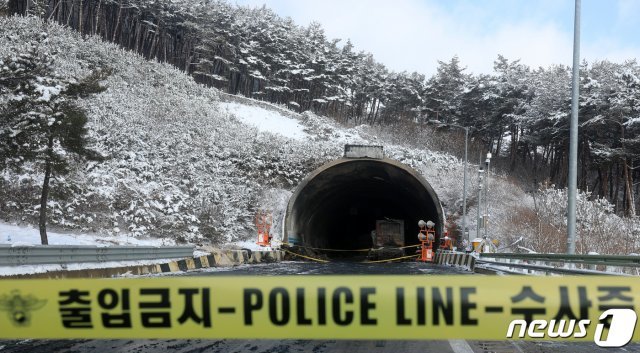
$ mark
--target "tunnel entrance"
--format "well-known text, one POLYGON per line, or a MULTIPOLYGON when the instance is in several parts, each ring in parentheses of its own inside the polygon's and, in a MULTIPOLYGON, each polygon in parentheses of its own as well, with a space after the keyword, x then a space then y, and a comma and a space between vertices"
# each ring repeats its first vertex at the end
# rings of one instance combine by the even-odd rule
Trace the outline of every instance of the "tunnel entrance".
POLYGON ((290 199, 284 221, 284 241, 293 244, 321 248, 350 250, 355 249, 370 248, 373 242, 371 232, 382 226, 388 228, 401 228, 405 245, 417 244, 418 223, 419 219, 432 220, 436 225, 437 235, 442 231, 444 220, 440 201, 430 185, 414 170, 398 162, 378 155, 377 158, 342 158, 328 163, 311 173, 298 187, 290 199))

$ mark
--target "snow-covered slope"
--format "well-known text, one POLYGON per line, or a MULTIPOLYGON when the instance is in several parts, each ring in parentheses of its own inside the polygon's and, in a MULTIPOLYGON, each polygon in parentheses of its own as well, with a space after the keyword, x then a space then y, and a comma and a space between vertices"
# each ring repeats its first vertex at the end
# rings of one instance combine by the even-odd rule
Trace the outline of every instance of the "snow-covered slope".
MULTIPOLYGON (((362 136, 356 129, 344 130, 311 113, 284 115, 264 104, 229 102, 220 103, 220 92, 195 83, 190 77, 168 65, 152 62, 95 38, 82 39, 77 33, 54 24, 45 24, 34 18, 1 18, 0 58, 21 52, 32 38, 42 31, 50 33, 47 48, 58 51, 56 65, 59 74, 69 77, 83 77, 96 67, 111 69, 112 73, 105 81, 106 91, 81 102, 88 112, 91 147, 105 156, 104 161, 78 164, 70 175, 56 177, 49 205, 52 211, 50 223, 57 226, 99 232, 109 235, 153 236, 192 242, 219 242, 253 237, 253 216, 257 208, 271 208, 281 212, 291 191, 306 174, 327 161, 340 157, 344 143, 368 143, 370 137, 362 136)), ((3 171, 0 212, 3 219, 14 222, 34 223, 42 174, 28 167, 21 174, 3 171)), ((445 155, 391 147, 386 150, 390 155, 426 171, 460 167, 455 159, 445 155)))
MULTIPOLYGON (((90 147, 104 156, 104 160, 77 164, 69 175, 55 177, 50 201, 50 225, 100 234, 105 237, 138 238, 154 237, 168 242, 217 243, 254 239, 253 218, 256 210, 260 208, 274 210, 274 234, 280 234, 282 217, 289 195, 304 176, 327 161, 340 157, 345 143, 383 144, 387 155, 418 170, 431 184, 440 197, 448 216, 460 227, 463 163, 448 154, 394 145, 367 132, 366 128, 342 128, 331 121, 308 112, 297 114, 270 104, 227 95, 195 83, 189 76, 169 65, 153 62, 92 37, 84 39, 75 32, 54 24, 45 24, 34 18, 0 18, 0 59, 23 51, 29 41, 42 31, 50 33, 46 47, 58 51, 56 66, 59 74, 68 77, 84 77, 94 68, 110 69, 112 73, 105 81, 106 91, 80 102, 89 114, 90 147)), ((38 170, 28 166, 20 173, 3 170, 0 179, 0 221, 23 224, 35 223, 42 175, 38 170)), ((518 187, 502 178, 494 177, 489 188, 492 236, 507 241, 515 237, 512 216, 514 208, 533 208, 533 198, 518 187)), ((468 219, 471 234, 475 235, 475 168, 470 167, 468 219)))

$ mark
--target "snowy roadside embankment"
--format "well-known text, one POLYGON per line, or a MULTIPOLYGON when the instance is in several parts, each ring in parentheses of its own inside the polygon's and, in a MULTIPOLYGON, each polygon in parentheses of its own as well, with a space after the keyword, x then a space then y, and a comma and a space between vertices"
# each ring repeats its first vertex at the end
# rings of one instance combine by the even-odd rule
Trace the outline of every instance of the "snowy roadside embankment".
MULTIPOLYGON (((141 238, 112 236, 101 236, 94 234, 76 233, 48 232, 49 245, 86 245, 109 246, 129 245, 138 246, 154 246, 159 247, 171 245, 175 245, 175 241, 168 239, 141 238)), ((155 264, 171 261, 168 259, 156 259, 152 260, 122 261, 95 262, 89 263, 50 264, 11 266, 0 266, 0 276, 8 276, 20 274, 39 273, 67 270, 82 270, 90 268, 108 268, 155 264)), ((32 227, 25 227, 0 223, 0 244, 16 246, 31 246, 40 244, 39 230, 32 227)), ((200 256, 202 252, 196 251, 193 256, 200 256)))
MULTIPOLYGON (((119 246, 140 246, 163 247, 176 245, 172 239, 112 236, 104 236, 96 234, 56 232, 48 232, 49 245, 92 245, 100 247, 119 246)), ((168 263, 176 259, 150 259, 148 260, 91 262, 86 263, 48 264, 9 266, 0 266, 0 277, 5 276, 63 271, 75 271, 91 269, 98 269, 121 268, 168 263)), ((40 239, 39 230, 33 227, 27 227, 12 225, 0 222, 0 245, 9 245, 17 247, 40 245, 40 239)), ((229 250, 248 249, 252 251, 271 251, 275 248, 258 246, 254 241, 240 241, 226 244, 222 249, 211 248, 207 249, 194 249, 193 258, 209 255, 216 252, 220 253, 229 250)))
MULTIPOLYGON (((165 246, 176 245, 173 239, 144 238, 140 237, 111 236, 83 233, 76 233, 48 231, 48 241, 50 245, 102 245, 106 246, 121 245, 148 246, 165 246)), ((0 244, 6 244, 15 246, 30 245, 36 245, 40 244, 40 235, 38 229, 30 226, 20 226, 0 223, 0 244)))

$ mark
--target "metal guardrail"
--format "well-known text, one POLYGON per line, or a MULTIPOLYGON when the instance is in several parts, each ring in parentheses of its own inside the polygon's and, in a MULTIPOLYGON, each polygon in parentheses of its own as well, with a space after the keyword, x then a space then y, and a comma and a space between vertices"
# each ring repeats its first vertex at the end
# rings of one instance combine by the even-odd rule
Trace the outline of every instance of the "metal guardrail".
POLYGON ((166 246, 160 247, 138 246, 115 246, 111 247, 81 246, 50 245, 46 246, 22 246, 0 245, 0 266, 36 265, 39 264, 60 264, 94 262, 123 261, 170 259, 192 257, 194 248, 191 246, 166 246))
POLYGON ((547 273, 580 274, 585 275, 604 274, 621 275, 624 273, 599 271, 597 266, 616 267, 625 267, 636 268, 640 267, 640 256, 614 255, 580 255, 558 254, 542 254, 538 253, 528 254, 500 253, 481 253, 478 263, 496 266, 533 270, 547 273), (573 268, 564 266, 566 263, 573 264, 573 268), (559 264, 563 266, 554 266, 554 264, 559 264), (507 261, 499 261, 502 259, 507 261))
POLYGON ((640 267, 640 256, 618 255, 585 255, 553 254, 528 253, 526 254, 502 253, 483 253, 479 256, 483 258, 510 259, 525 260, 529 260, 549 262, 557 262, 583 264, 596 265, 616 266, 635 267, 640 267))
MULTIPOLYGON (((548 266, 549 265, 542 265, 519 263, 511 263, 483 260, 478 260, 476 264, 485 264, 503 267, 524 269, 529 270, 543 272, 547 274, 550 273, 556 273, 572 275, 625 275, 621 273, 614 273, 594 270, 548 266)), ((509 272, 513 274, 526 274, 521 272, 503 271, 505 272, 509 272)))

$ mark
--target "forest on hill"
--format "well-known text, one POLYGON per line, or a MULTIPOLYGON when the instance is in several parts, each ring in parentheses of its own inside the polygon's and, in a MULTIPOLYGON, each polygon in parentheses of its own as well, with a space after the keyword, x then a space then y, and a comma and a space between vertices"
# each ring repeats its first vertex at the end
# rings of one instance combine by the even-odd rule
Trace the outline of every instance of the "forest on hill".
MULTIPOLYGON (((570 112, 570 68, 562 65, 534 68, 501 56, 495 59, 494 72, 490 75, 469 73, 457 57, 439 63, 436 74, 430 77, 419 73, 393 72, 377 61, 371 54, 357 50, 349 41, 327 38, 320 23, 313 23, 306 27, 297 25, 289 18, 282 18, 266 7, 254 8, 236 6, 222 0, 204 1, 172 0, 56 0, 28 1, 10 0, 6 12, 17 14, 32 14, 73 28, 84 34, 95 34, 151 59, 172 64, 193 76, 196 81, 230 93, 280 104, 299 112, 310 110, 348 125, 376 125, 420 129, 430 122, 440 126, 460 125, 470 127, 472 136, 495 155, 504 171, 529 176, 531 180, 565 186, 568 151, 568 119, 570 112)), ((579 187, 611 202, 619 214, 635 217, 640 189, 638 165, 640 154, 640 67, 635 59, 619 63, 604 61, 581 64, 579 187)))

